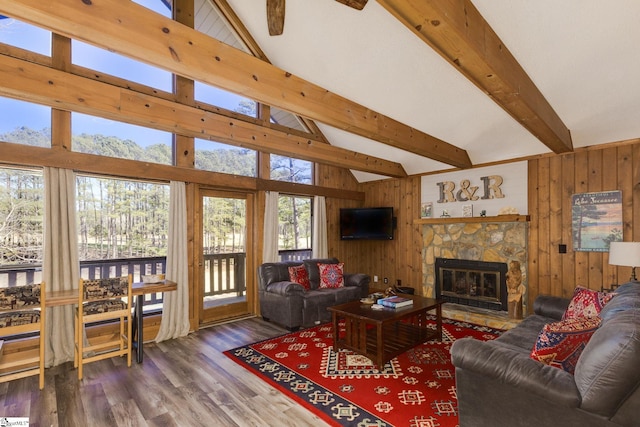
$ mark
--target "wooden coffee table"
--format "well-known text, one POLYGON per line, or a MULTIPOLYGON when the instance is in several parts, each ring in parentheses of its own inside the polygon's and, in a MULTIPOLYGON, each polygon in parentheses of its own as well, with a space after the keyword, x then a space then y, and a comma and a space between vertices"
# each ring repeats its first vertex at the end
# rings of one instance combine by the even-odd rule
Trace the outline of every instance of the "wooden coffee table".
POLYGON ((379 369, 389 360, 419 344, 432 339, 442 340, 442 305, 444 301, 412 295, 403 294, 403 297, 414 299, 413 306, 396 309, 386 307, 381 310, 372 310, 371 305, 355 301, 327 308, 332 314, 334 345, 334 350, 348 349, 365 356, 372 360, 379 369), (430 311, 435 311, 436 323, 436 329, 427 328, 430 311), (341 320, 345 321, 346 332, 340 334, 339 324, 341 320))

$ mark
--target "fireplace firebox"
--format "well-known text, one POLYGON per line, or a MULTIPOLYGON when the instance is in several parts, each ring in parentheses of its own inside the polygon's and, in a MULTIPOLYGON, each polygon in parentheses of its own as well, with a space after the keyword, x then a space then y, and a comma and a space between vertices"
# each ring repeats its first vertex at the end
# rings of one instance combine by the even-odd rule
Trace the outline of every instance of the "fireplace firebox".
POLYGON ((435 265, 435 279, 436 297, 448 302, 475 307, 500 311, 508 311, 507 300, 506 275, 508 268, 507 263, 443 258, 436 258, 435 265))

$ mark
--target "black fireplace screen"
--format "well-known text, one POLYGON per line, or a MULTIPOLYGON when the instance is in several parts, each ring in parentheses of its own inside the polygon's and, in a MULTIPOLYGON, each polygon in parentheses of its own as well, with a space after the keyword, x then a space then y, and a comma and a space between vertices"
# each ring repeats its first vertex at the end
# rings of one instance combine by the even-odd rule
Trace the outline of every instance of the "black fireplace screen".
POLYGON ((449 302, 490 309, 503 311, 507 310, 506 280, 507 264, 503 263, 453 259, 437 258, 435 263, 436 273, 436 297, 449 302))

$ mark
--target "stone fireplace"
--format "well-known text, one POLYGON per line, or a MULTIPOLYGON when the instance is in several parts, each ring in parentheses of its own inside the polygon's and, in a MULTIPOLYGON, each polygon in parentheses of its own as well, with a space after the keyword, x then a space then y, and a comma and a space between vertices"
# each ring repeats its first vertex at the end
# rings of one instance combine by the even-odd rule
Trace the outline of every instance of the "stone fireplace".
MULTIPOLYGON (((523 312, 527 314, 526 293, 528 287, 527 274, 527 236, 528 230, 527 217, 518 215, 506 215, 483 218, 434 218, 421 220, 423 245, 422 252, 423 294, 428 297, 438 296, 436 266, 436 259, 443 259, 503 264, 503 269, 513 261, 519 261, 522 280, 521 285, 523 312)), ((459 301, 447 305, 455 305, 463 310, 479 308, 498 313, 502 312, 506 316, 506 305, 502 302, 506 292, 501 283, 499 289, 495 288, 500 295, 500 310, 495 310, 497 302, 485 303, 486 300, 480 299, 482 303, 463 304, 459 301), (492 307, 482 307, 483 303, 492 307)), ((469 294, 478 292, 478 280, 488 283, 498 279, 496 277, 484 276, 481 270, 471 274, 454 270, 451 274, 472 283, 476 283, 474 291, 469 284, 469 294)), ((451 298, 456 298, 450 293, 462 292, 462 288, 457 290, 448 290, 451 298)), ((493 289, 493 284, 489 283, 484 289, 493 289)), ((500 282, 504 279, 505 274, 501 273, 500 282)))

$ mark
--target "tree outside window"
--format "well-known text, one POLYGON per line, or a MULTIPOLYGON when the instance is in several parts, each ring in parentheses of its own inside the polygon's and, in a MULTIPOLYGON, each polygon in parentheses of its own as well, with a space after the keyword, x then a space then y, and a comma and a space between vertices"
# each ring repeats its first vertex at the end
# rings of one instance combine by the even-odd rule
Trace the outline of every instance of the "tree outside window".
POLYGON ((312 162, 278 155, 271 154, 271 172, 270 177, 274 180, 284 181, 305 184, 312 184, 312 162))
POLYGON ((166 257, 168 229, 169 190, 168 185, 137 181, 132 181, 84 176, 77 176, 77 217, 79 238, 78 243, 80 261, 131 258, 166 257))
POLYGON ((288 195, 279 195, 279 202, 278 210, 279 220, 279 251, 296 252, 309 252, 307 259, 310 255, 312 244, 312 199, 307 197, 288 195))
MULTIPOLYGON (((38 171, 23 170, 3 168, 0 171, 0 179, 2 183, 0 187, 0 263, 3 267, 42 266, 43 248, 44 202, 44 180, 42 174, 38 171)), ((7 286, 7 283, 0 283, 0 286, 7 286)))

